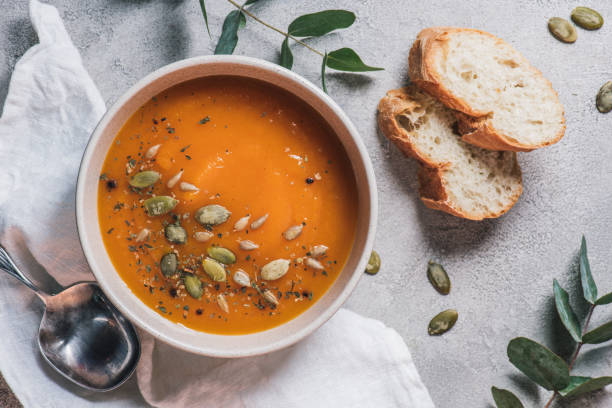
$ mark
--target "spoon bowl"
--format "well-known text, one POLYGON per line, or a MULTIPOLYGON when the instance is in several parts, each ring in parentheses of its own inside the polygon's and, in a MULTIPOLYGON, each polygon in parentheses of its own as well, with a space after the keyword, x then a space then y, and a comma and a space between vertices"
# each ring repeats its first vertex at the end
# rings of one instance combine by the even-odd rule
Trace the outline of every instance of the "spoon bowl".
POLYGON ((140 356, 140 344, 137 333, 132 325, 109 301, 96 282, 84 282, 76 283, 53 295, 48 295, 35 286, 17 267, 4 248, 0 245, 0 269, 15 277, 35 292, 46 306, 39 330, 38 342, 41 353, 47 362, 57 371, 65 377, 81 387, 95 391, 108 391, 118 387, 126 381, 134 371, 140 356))
POLYGON ((140 349, 138 338, 133 327, 107 299, 97 284, 93 282, 76 283, 56 295, 45 298, 46 309, 41 322, 38 339, 40 350, 45 359, 60 373, 71 380, 88 389, 99 391, 111 390, 122 384, 133 372, 139 359, 140 349))

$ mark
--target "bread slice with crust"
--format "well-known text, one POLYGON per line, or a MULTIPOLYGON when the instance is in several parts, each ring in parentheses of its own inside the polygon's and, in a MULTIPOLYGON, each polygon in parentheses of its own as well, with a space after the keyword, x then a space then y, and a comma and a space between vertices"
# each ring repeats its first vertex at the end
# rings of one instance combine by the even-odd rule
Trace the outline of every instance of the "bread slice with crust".
POLYGON ((419 173, 420 197, 427 207, 446 212, 456 216, 476 220, 499 217, 514 205, 522 192, 521 172, 515 152, 503 152, 486 150, 464 142, 455 130, 456 120, 454 112, 420 90, 414 84, 404 88, 390 91, 381 100, 378 107, 378 124, 383 133, 407 155, 415 158, 421 163, 419 173))
POLYGON ((511 45, 489 33, 473 29, 445 27, 432 27, 421 31, 411 49, 409 57, 409 69, 411 81, 438 99, 449 108, 458 111, 459 130, 466 142, 492 150, 528 151, 555 143, 561 139, 565 131, 564 110, 550 82, 517 51, 511 45))

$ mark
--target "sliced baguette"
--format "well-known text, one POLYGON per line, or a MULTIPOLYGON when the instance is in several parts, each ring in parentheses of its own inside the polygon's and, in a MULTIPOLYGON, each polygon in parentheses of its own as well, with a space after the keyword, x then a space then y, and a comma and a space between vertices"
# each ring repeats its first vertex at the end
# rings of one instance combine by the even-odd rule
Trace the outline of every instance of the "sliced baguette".
POLYGON ((456 123, 455 113, 413 85, 404 88, 389 91, 378 105, 378 124, 383 133, 408 156, 414 157, 421 162, 419 173, 420 197, 427 207, 446 212, 456 216, 476 220, 498 217, 510 209, 518 199, 522 191, 521 171, 517 161, 516 153, 485 150, 464 142, 454 130, 456 123))
POLYGON ((432 27, 421 31, 411 49, 409 57, 410 80, 452 109, 458 111, 459 130, 466 142, 492 150, 528 151, 555 143, 561 139, 565 131, 564 110, 550 82, 517 51, 506 42, 488 33, 474 29, 443 27, 432 27))

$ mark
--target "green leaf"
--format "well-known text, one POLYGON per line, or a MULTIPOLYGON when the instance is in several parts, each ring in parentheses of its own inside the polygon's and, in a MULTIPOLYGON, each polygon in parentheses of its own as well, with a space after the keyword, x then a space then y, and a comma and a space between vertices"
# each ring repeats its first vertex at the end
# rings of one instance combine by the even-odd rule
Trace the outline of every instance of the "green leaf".
POLYGON ((513 393, 508 390, 504 389, 500 389, 493 386, 491 389, 492 395, 497 407, 498 408, 524 408, 524 407, 520 400, 513 393))
POLYGON ((611 292, 599 298, 595 303, 597 305, 603 305, 607 304, 612 303, 612 292, 611 292))
POLYGON ((570 381, 569 370, 566 362, 547 348, 536 342, 523 337, 519 337, 510 341, 508 345, 507 352, 510 362, 534 382, 549 390, 561 390, 568 386, 570 381))
POLYGON ((597 298, 597 288, 595 283, 592 277, 588 258, 587 253, 587 249, 585 237, 583 235, 581 244, 579 264, 581 279, 584 297, 589 303, 594 304, 597 298))
POLYGON ((583 339, 583 343, 592 344, 599 344, 612 339, 612 321, 603 325, 584 334, 583 339))
POLYGON ((280 63, 280 65, 286 68, 291 70, 293 63, 293 55, 289 47, 288 42, 288 37, 286 37, 281 46, 280 63))
POLYGON ((569 294, 561 287, 556 279, 554 279, 553 286, 556 308, 559 316, 562 322, 574 340, 577 342, 581 342, 581 328, 577 318, 569 303, 569 294))
POLYGON ((246 18, 244 14, 238 10, 234 10, 227 15, 224 21, 222 29, 222 33, 215 49, 215 54, 232 54, 238 41, 238 37, 237 33, 239 28, 246 23, 246 18))
POLYGON ((332 31, 349 27, 355 22, 355 14, 349 11, 343 10, 326 10, 316 13, 303 15, 295 19, 288 27, 288 33, 293 36, 298 37, 315 37, 322 36, 332 31))
POLYGON ((342 48, 337 50, 333 51, 328 54, 327 67, 341 71, 355 72, 372 71, 382 70, 385 68, 373 67, 364 64, 355 51, 349 48, 342 48))
POLYGON ((211 36, 209 27, 208 22, 207 14, 204 0, 199 0, 199 1, 204 19, 208 34, 212 38, 211 36))
POLYGON ((260 0, 249 0, 245 2, 243 6, 244 7, 248 5, 250 5, 257 2, 258 1, 260 0))
POLYGON ((586 377, 572 376, 569 385, 564 389, 559 391, 560 395, 564 397, 576 396, 593 391, 598 390, 608 385, 612 384, 612 377, 608 377, 610 376, 596 378, 586 377))
POLYGON ((325 93, 327 93, 325 78, 326 73, 325 72, 326 66, 328 59, 328 54, 326 51, 322 61, 321 75, 322 87, 322 88, 325 93))

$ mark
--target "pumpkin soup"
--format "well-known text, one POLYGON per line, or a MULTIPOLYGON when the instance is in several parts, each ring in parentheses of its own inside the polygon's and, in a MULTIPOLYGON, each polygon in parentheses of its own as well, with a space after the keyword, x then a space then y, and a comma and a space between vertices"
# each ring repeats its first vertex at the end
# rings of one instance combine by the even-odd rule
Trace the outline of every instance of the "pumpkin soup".
POLYGON ((131 116, 117 135, 105 159, 99 185, 98 206, 101 232, 108 253, 117 271, 129 287, 143 302, 166 318, 196 330, 221 334, 243 334, 266 330, 293 319, 321 298, 339 274, 352 248, 357 218, 357 191, 352 169, 346 153, 328 125, 313 109, 291 94, 263 82, 235 77, 211 77, 186 82, 173 87, 149 101, 131 116))

